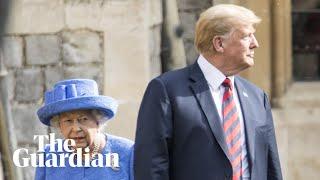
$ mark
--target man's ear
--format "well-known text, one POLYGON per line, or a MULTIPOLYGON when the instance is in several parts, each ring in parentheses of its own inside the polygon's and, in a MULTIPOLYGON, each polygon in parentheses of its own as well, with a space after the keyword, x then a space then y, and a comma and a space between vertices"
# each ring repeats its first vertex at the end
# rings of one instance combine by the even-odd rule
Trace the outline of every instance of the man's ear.
POLYGON ((222 53, 224 52, 223 39, 221 36, 216 36, 212 39, 213 49, 216 50, 218 52, 222 53))

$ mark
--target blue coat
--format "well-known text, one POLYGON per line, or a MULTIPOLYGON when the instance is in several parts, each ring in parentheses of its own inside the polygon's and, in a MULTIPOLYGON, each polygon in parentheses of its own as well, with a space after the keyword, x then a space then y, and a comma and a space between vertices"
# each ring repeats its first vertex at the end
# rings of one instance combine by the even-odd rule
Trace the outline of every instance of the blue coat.
MULTIPOLYGON (((109 153, 117 153, 119 156, 119 163, 120 167, 119 170, 114 170, 110 167, 70 167, 69 160, 68 156, 65 160, 65 167, 37 167, 36 169, 35 180, 64 180, 62 179, 71 180, 78 180, 82 179, 91 180, 101 179, 112 180, 133 180, 133 173, 132 168, 133 160, 132 162, 133 152, 133 142, 124 138, 119 137, 107 134, 107 141, 106 145, 101 153, 103 155, 109 153)), ((49 147, 46 147, 45 153, 49 153, 49 147)), ((104 165, 105 163, 105 157, 104 159, 104 165)))

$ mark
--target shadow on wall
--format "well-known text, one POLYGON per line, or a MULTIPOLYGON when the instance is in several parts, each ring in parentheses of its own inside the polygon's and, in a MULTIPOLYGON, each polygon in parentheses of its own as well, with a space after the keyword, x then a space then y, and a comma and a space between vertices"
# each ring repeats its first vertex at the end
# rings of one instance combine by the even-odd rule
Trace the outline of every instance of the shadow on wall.
POLYGON ((6 19, 10 5, 9 3, 12 1, 9 0, 1 0, 0 3, 0 25, 1 23, 0 28, 0 34, 2 34, 5 29, 6 19))
MULTIPOLYGON (((7 17, 10 7, 10 0, 1 0, 0 3, 0 37, 3 35, 6 28, 6 23, 7 17)), ((6 171, 8 167, 4 167, 7 166, 8 166, 7 162, 7 160, 5 164, 3 160, 7 158, 3 156, 7 154, 8 153, 4 153, 4 147, 6 147, 3 143, 2 145, 3 141, 1 139, 0 145, 0 180, 4 179, 8 179, 13 177, 11 173, 6 171)), ((2 58, 0 58, 0 80, 2 80, 1 74, 5 74, 1 71, 5 72, 3 65, 2 58)), ((2 103, 2 99, 0 99, 0 113, 1 119, 4 112, 4 107, 2 103)), ((0 50, 2 46, 2 38, 0 38, 0 50)), ((0 129, 4 127, 0 125, 0 129)), ((0 93, 0 97, 2 93, 3 92, 1 92, 0 93)), ((0 88, 0 91, 2 90, 2 88, 0 88)), ((1 51, 0 53, 1 55, 1 51)))

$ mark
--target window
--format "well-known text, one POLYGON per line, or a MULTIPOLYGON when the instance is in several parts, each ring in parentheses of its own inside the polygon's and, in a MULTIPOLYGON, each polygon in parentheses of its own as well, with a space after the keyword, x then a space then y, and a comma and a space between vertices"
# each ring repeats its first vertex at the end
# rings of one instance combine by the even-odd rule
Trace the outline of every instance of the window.
POLYGON ((320 0, 292 0, 292 26, 293 34, 292 32, 293 52, 293 76, 294 80, 299 81, 315 81, 320 80, 320 0))

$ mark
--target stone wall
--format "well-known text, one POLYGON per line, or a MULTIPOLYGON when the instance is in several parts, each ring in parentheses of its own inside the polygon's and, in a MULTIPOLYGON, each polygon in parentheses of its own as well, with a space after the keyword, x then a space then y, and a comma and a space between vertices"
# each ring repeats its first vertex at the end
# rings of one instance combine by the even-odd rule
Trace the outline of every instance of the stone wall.
MULTIPOLYGON (((42 125, 36 116, 36 112, 41 105, 44 92, 59 80, 69 78, 91 78, 97 80, 101 93, 113 97, 118 100, 119 106, 117 115, 106 127, 105 131, 112 134, 134 139, 136 119, 141 99, 148 81, 153 77, 161 73, 160 52, 160 38, 162 18, 162 7, 161 0, 57 0, 14 0, 12 4, 12 10, 9 16, 7 27, 7 32, 4 36, 4 56, 5 64, 8 70, 8 82, 9 98, 11 103, 14 125, 14 131, 17 137, 18 146, 27 148, 32 152, 37 148, 32 135, 45 134, 53 130, 42 125)), ((23 168, 24 179, 33 179, 34 173, 34 167, 23 168)))
MULTIPOLYGON (((36 145, 32 138, 34 134, 45 134, 51 131, 40 123, 35 113, 42 103, 43 93, 57 81, 66 78, 80 77, 96 79, 100 86, 100 91, 117 99, 120 105, 116 117, 107 124, 106 132, 134 139, 137 114, 143 93, 149 80, 161 73, 160 50, 162 15, 162 0, 14 0, 12 6, 12 11, 8 22, 7 33, 4 38, 4 60, 9 72, 8 77, 8 82, 9 97, 12 107, 13 118, 19 147, 27 147, 31 152, 35 150, 36 145)), ((319 83, 312 84, 295 83, 281 99, 282 106, 273 109, 275 123, 280 156, 285 179, 316 179, 319 175, 320 162, 317 156, 319 149, 318 145, 319 127, 319 83)), ((271 90, 270 82, 273 75, 270 67, 272 47, 270 30, 273 23, 270 17, 272 14, 269 1, 265 0, 258 4, 253 0, 242 1, 238 0, 177 0, 179 11, 180 20, 185 32, 183 36, 188 64, 192 64, 198 55, 193 46, 195 24, 201 12, 215 3, 232 3, 245 5, 256 11, 264 20, 257 30, 257 36, 261 41, 259 50, 257 50, 257 62, 253 70, 243 75, 264 89, 270 94, 271 90)), ((34 168, 23 168, 24 179, 33 179, 34 168)))
POLYGON ((161 49, 161 34, 163 17, 162 14, 162 0, 151 0, 150 3, 150 14, 151 12, 149 24, 150 31, 149 35, 150 61, 150 70, 151 74, 150 78, 154 78, 162 73, 162 68, 160 55, 161 49))
MULTIPOLYGON (((35 134, 47 134, 48 130, 46 126, 42 125, 39 121, 36 114, 37 109, 41 106, 43 97, 45 91, 52 88, 53 84, 59 80, 71 78, 86 78, 95 79, 103 89, 103 42, 103 34, 99 32, 84 30, 74 30, 72 31, 64 31, 53 34, 41 34, 5 36, 3 46, 4 62, 7 68, 9 81, 8 85, 9 95, 9 99, 11 103, 14 127, 19 147, 36 147, 36 142, 32 141, 35 134)), ((24 177, 27 179, 32 179, 33 172, 25 171, 24 177)))
POLYGON ((194 31, 196 22, 200 16, 201 12, 212 6, 212 0, 200 0, 202 1, 196 0, 177 0, 177 1, 179 12, 180 21, 184 31, 183 35, 183 39, 185 48, 187 63, 187 64, 191 64, 195 61, 198 56, 198 54, 194 47, 194 31))
POLYGON ((295 82, 290 87, 285 95, 280 99, 280 107, 273 109, 274 118, 276 123, 276 126, 280 158, 282 163, 282 168, 285 179, 295 180, 310 179, 317 179, 320 174, 319 167, 320 169, 320 158, 318 158, 318 153, 320 150, 319 141, 320 129, 320 123, 319 119, 320 115, 320 98, 319 94, 320 86, 320 82, 295 82))
POLYGON ((1 157, 2 159, 1 154, 0 152, 0 161, 1 159, 0 164, 0 180, 4 180, 4 176, 2 162, 2 161, 1 157))

